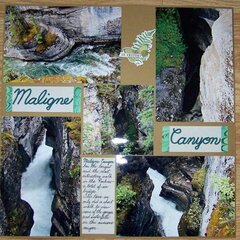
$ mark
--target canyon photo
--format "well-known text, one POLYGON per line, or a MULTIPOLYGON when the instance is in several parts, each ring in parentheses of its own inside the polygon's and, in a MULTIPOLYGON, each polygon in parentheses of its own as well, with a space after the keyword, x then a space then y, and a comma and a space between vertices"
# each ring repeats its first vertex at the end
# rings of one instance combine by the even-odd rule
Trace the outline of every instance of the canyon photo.
POLYGON ((178 238, 232 238, 236 236, 236 209, 237 159, 236 154, 237 128, 235 123, 233 37, 233 8, 177 8, 154 6, 61 6, 16 5, 5 6, 2 69, 3 74, 0 83, 0 236, 11 238, 18 237, 55 237, 87 239, 95 238, 140 238, 159 239, 163 237, 178 238))

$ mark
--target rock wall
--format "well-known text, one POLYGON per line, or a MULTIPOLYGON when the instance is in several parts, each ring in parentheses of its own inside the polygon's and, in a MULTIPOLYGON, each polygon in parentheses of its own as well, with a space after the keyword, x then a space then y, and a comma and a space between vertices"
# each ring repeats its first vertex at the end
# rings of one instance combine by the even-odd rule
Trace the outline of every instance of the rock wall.
POLYGON ((213 186, 214 178, 213 180, 213 175, 215 174, 219 177, 225 177, 229 175, 229 172, 232 167, 235 163, 235 161, 234 157, 215 157, 209 156, 211 157, 205 157, 205 165, 207 169, 207 172, 204 186, 205 206, 204 210, 203 211, 201 224, 200 229, 200 235, 204 237, 207 231, 208 224, 210 220, 213 209, 218 200, 218 194, 219 190, 215 187, 213 186))
POLYGON ((21 181, 22 173, 33 158, 38 146, 41 142, 43 137, 42 133, 41 118, 24 118, 4 117, 2 121, 1 130, 1 141, 2 145, 1 154, 1 172, 0 176, 1 192, 0 196, 1 198, 0 203, 1 219, 0 217, 1 225, 1 235, 29 236, 30 232, 33 223, 33 211, 28 203, 22 200, 21 199, 21 181))
POLYGON ((80 145, 79 147, 80 138, 77 140, 71 138, 65 122, 69 120, 68 118, 44 118, 43 121, 47 130, 47 135, 46 144, 53 147, 52 165, 53 171, 53 178, 55 189, 54 199, 52 205, 53 216, 52 217, 52 225, 50 235, 53 236, 79 236, 80 232, 80 145))
POLYGON ((11 44, 12 34, 10 27, 11 17, 8 9, 6 17, 6 33, 5 56, 13 58, 17 58, 22 60, 35 61, 43 60, 46 61, 54 61, 67 55, 75 44, 76 43, 107 43, 120 40, 121 32, 121 8, 117 7, 59 7, 61 8, 52 7, 17 6, 15 11, 28 23, 32 23, 34 21, 40 29, 39 33, 45 45, 41 45, 37 35, 33 37, 23 44, 11 44))
POLYGON ((53 178, 52 187, 56 189, 52 209, 53 213, 52 222, 51 235, 64 236, 78 236, 80 231, 80 145, 80 139, 75 139, 74 134, 69 131, 73 129, 76 130, 78 129, 72 125, 68 127, 67 122, 73 120, 68 118, 26 117, 4 117, 1 125, 2 151, 0 182, 1 186, 0 199, 0 235, 29 236, 33 223, 33 211, 27 202, 21 200, 21 181, 22 173, 33 159, 37 149, 43 140, 44 128, 47 128, 47 135, 46 144, 53 147, 53 156, 51 161, 54 174, 53 178))
POLYGON ((59 28, 67 35, 67 37, 72 39, 76 42, 102 41, 111 40, 119 40, 121 32, 121 7, 66 7, 62 8, 52 7, 43 7, 43 8, 31 6, 23 7, 19 7, 21 12, 26 19, 30 19, 30 14, 34 16, 36 20, 43 23, 54 27, 59 28))
POLYGON ((232 10, 222 9, 220 12, 220 17, 213 23, 212 28, 212 36, 213 40, 211 45, 207 48, 201 59, 200 74, 200 100, 202 104, 202 110, 203 120, 206 122, 230 122, 234 121, 234 90, 233 67, 233 54, 232 31, 232 10))
POLYGON ((167 178, 165 182, 162 187, 161 196, 174 202, 179 210, 186 211, 189 207, 192 201, 192 187, 191 182, 194 172, 202 167, 203 161, 202 157, 147 157, 148 162, 150 167, 162 174, 167 178))

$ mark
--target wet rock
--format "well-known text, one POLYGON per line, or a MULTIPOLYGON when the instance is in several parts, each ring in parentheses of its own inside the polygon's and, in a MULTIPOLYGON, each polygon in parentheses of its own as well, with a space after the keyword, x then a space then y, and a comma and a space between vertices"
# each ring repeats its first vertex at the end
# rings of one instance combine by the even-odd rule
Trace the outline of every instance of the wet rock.
POLYGON ((151 168, 155 169, 162 174, 167 178, 165 182, 162 187, 161 196, 174 202, 179 210, 187 210, 192 202, 192 187, 191 182, 194 172, 202 166, 203 162, 203 158, 199 157, 147 157, 148 162, 151 168))
POLYGON ((6 235, 7 227, 7 218, 4 206, 0 195, 0 236, 2 236, 6 235))
POLYGON ((162 186, 162 190, 160 195, 166 198, 172 200, 170 201, 175 202, 178 210, 182 211, 187 209, 191 202, 191 197, 192 187, 191 183, 183 174, 177 173, 175 174, 170 176, 165 182, 162 186))
POLYGON ((163 232, 161 225, 161 221, 154 213, 150 206, 150 200, 152 192, 154 187, 152 182, 146 173, 149 166, 145 158, 143 157, 126 157, 128 161, 128 164, 119 166, 118 182, 121 182, 121 179, 125 177, 126 181, 127 181, 133 186, 133 190, 137 192, 135 203, 132 209, 128 212, 120 226, 118 226, 118 234, 124 236, 162 236, 163 232))
POLYGON ((37 49, 38 46, 35 38, 26 44, 24 45, 18 45, 14 47, 6 47, 5 50, 5 55, 6 57, 17 58, 22 60, 33 61, 54 61, 63 57, 68 54, 74 45, 75 44, 74 40, 70 39, 68 39, 66 35, 58 28, 50 26, 47 26, 43 24, 40 24, 40 27, 53 34, 57 37, 55 41, 52 45, 47 47, 44 51, 39 52, 37 49))
POLYGON ((76 144, 70 136, 64 123, 68 121, 68 118, 44 118, 44 124, 47 129, 47 139, 46 143, 53 147, 53 151, 52 162, 54 186, 56 191, 52 205, 52 210, 53 214, 52 219, 51 236, 80 236, 80 146, 76 144))
POLYGON ((214 23, 212 27, 212 35, 213 39, 212 44, 208 47, 203 55, 201 62, 200 73, 200 91, 201 93, 200 98, 202 105, 202 112, 204 121, 209 122, 230 122, 234 121, 234 90, 233 67, 233 54, 232 31, 232 10, 224 9, 220 11, 220 16, 214 23), (214 88, 214 94, 209 90, 214 88))
POLYGON ((10 126, 15 127, 17 118, 10 117, 5 119, 2 123, 2 128, 3 130, 1 134, 2 139, 1 166, 1 174, 0 178, 1 182, 1 203, 2 207, 1 210, 2 214, 1 220, 3 224, 2 227, 2 231, 5 235, 26 236, 30 234, 30 231, 33 224, 33 211, 29 205, 29 204, 22 200, 20 191, 21 187, 21 181, 22 173, 25 169, 24 162, 21 156, 21 152, 19 150, 18 142, 20 136, 14 133, 14 129, 10 129, 10 126))
POLYGON ((42 118, 40 117, 17 117, 15 118, 14 119, 14 136, 17 138, 18 146, 20 153, 23 159, 24 165, 24 169, 26 168, 33 159, 34 156, 43 139, 44 130, 42 124, 42 118))
POLYGON ((83 42, 88 43, 93 41, 98 42, 102 42, 115 41, 120 39, 121 33, 121 8, 117 7, 66 7, 62 8, 52 7, 45 7, 41 8, 33 6, 27 7, 18 7, 25 18, 30 20, 32 15, 38 21, 48 26, 52 26, 59 29, 66 34, 69 39, 72 39, 76 42, 83 42))
POLYGON ((165 68, 161 70, 160 76, 157 77, 156 102, 157 112, 156 110, 157 117, 157 121, 177 121, 181 120, 182 116, 183 95, 184 91, 185 81, 185 71, 174 68, 165 68))

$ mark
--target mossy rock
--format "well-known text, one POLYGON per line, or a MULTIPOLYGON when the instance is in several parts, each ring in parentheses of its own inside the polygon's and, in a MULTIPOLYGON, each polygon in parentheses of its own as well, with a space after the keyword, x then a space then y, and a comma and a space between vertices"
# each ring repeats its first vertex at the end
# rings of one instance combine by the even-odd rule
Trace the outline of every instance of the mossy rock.
POLYGON ((236 232, 235 225, 235 203, 231 203, 224 201, 219 201, 216 206, 211 215, 210 221, 208 225, 207 232, 207 237, 235 237, 235 230, 236 232))
POLYGON ((192 183, 191 181, 193 187, 196 191, 200 193, 201 191, 202 193, 205 181, 206 173, 206 169, 207 168, 203 167, 202 168, 196 171, 193 176, 192 181, 192 183))

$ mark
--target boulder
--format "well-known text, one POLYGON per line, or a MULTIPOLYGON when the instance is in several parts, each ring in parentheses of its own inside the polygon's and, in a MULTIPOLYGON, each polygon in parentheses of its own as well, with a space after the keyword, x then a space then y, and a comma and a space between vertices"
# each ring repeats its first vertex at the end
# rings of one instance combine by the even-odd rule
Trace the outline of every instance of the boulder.
POLYGON ((6 47, 5 50, 5 56, 8 57, 15 58, 23 60, 32 61, 54 61, 58 59, 60 59, 68 54, 74 45, 75 44, 74 40, 70 39, 63 33, 61 29, 55 27, 49 26, 47 26, 43 24, 39 24, 41 28, 48 32, 55 35, 56 36, 56 40, 55 41, 51 46, 47 46, 45 50, 39 52, 37 49, 38 46, 35 38, 34 38, 29 42, 23 45, 17 45, 13 47, 6 47))

